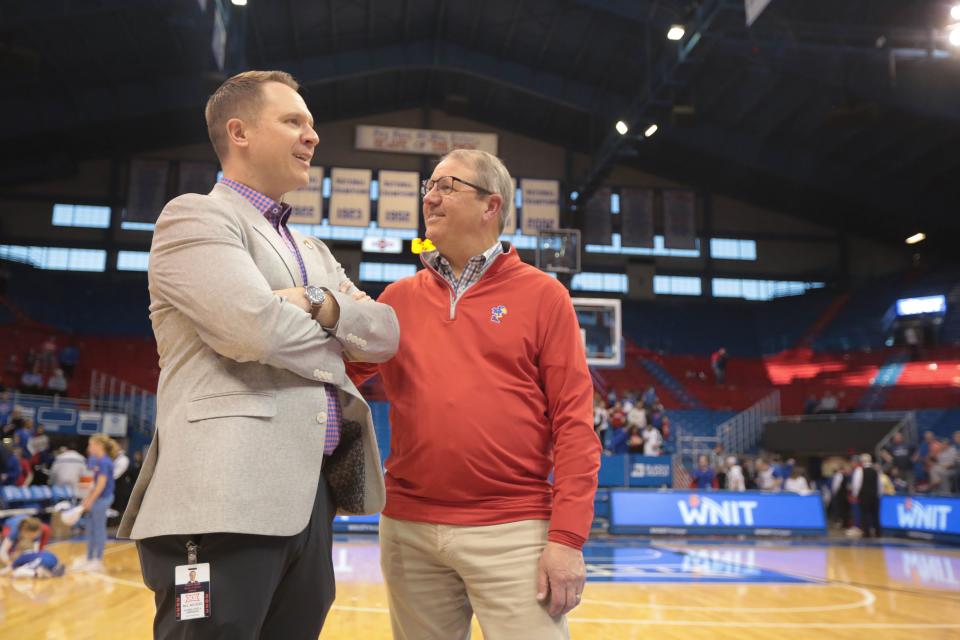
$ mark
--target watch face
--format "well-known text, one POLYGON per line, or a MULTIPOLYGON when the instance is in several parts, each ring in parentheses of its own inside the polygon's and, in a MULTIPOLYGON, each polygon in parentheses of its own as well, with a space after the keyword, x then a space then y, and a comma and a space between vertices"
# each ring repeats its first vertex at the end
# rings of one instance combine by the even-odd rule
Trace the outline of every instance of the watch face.
POLYGON ((321 288, 313 286, 309 286, 305 288, 305 293, 312 305, 318 305, 322 304, 326 296, 321 288))

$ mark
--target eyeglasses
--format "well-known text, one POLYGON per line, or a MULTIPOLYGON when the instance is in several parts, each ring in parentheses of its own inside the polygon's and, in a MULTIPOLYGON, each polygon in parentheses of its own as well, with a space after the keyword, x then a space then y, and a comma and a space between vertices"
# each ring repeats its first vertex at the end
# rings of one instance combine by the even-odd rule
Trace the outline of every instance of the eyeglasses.
POLYGON ((435 180, 431 179, 423 180, 421 184, 420 196, 425 198, 435 187, 440 196, 447 196, 456 190, 453 187, 454 181, 459 182, 471 187, 481 194, 490 194, 494 192, 454 176, 443 176, 435 180))

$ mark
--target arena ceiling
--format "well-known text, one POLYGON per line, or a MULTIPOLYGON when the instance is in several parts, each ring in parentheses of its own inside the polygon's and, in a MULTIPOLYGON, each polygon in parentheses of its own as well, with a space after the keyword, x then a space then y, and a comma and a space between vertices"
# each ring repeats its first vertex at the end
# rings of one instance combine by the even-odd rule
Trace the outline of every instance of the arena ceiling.
POLYGON ((0 186, 71 174, 79 161, 94 157, 114 157, 207 140, 199 108, 224 75, 243 68, 283 68, 304 83, 308 103, 317 121, 330 121, 426 105, 592 155, 590 171, 570 177, 571 187, 589 193, 615 164, 626 164, 676 181, 694 184, 842 229, 872 233, 897 242, 920 228, 935 240, 960 230, 954 209, 960 197, 960 50, 946 43, 951 2, 928 0, 774 0, 750 29, 745 25, 743 0, 254 0, 244 8, 222 0, 0 0, 0 66, 6 83, 0 102, 0 186), (211 48, 217 7, 223 7, 228 39, 221 71, 211 48), (664 37, 671 24, 684 24, 687 36, 675 43, 664 37), (648 140, 638 132, 656 122, 660 131, 648 140), (625 137, 613 131, 617 119, 631 125, 625 137))

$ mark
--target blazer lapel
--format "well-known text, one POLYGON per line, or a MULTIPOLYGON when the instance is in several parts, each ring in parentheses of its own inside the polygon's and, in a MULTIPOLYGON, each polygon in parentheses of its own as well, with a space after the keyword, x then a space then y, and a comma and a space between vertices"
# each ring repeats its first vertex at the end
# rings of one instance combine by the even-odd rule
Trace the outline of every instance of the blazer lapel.
POLYGON ((229 187, 218 183, 211 192, 211 196, 225 198, 233 202, 248 218, 252 227, 272 246, 286 267, 295 286, 305 286, 305 283, 300 282, 300 270, 295 258, 291 253, 280 235, 267 220, 249 201, 229 187))

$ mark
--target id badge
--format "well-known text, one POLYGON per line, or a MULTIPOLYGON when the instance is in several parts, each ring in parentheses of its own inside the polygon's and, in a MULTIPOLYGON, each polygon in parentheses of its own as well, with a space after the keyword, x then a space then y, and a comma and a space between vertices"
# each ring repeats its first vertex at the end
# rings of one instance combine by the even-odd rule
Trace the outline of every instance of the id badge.
POLYGON ((210 563, 205 563, 175 566, 175 613, 177 622, 211 617, 210 587, 210 563))

